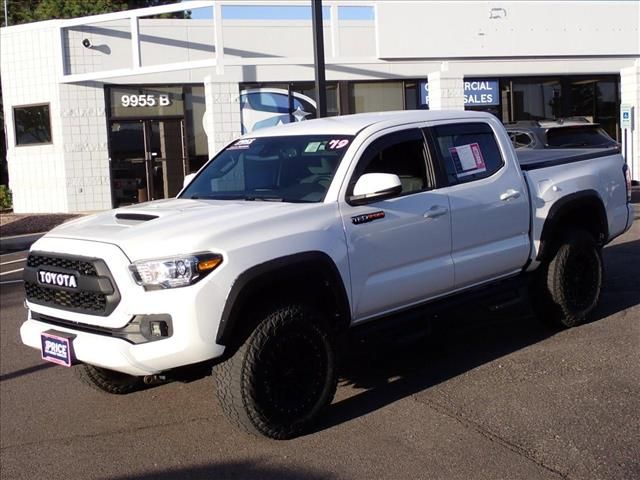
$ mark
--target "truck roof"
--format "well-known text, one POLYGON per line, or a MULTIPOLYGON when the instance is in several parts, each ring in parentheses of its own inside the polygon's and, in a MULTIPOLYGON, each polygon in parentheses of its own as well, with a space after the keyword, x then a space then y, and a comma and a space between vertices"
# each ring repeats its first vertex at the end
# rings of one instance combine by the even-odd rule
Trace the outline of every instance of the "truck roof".
POLYGON ((457 110, 453 111, 441 110, 406 110, 404 111, 394 111, 356 114, 315 119, 280 125, 262 129, 245 134, 245 137, 255 137, 297 135, 319 135, 324 134, 355 135, 363 129, 377 124, 381 129, 403 124, 441 120, 467 119, 478 118, 492 118, 491 114, 483 112, 457 110))

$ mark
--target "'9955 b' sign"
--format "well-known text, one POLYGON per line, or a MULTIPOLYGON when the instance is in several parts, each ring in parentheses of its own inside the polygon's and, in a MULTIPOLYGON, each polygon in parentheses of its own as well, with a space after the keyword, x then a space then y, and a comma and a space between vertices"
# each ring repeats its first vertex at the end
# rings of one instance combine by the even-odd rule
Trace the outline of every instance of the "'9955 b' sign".
POLYGON ((169 94, 138 94, 126 95, 127 94, 120 96, 120 104, 124 107, 146 107, 167 106, 171 105, 171 98, 169 94))
POLYGON ((109 88, 111 118, 130 118, 141 119, 154 117, 175 116, 184 116, 184 102, 183 98, 184 94, 182 87, 153 87, 145 88, 116 86, 109 88))

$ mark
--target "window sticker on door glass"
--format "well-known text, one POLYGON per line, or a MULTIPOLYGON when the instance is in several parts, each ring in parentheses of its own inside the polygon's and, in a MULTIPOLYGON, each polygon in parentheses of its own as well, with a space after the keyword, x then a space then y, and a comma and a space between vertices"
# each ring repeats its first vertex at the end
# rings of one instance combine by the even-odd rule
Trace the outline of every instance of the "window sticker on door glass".
POLYGON ((237 141, 232 145, 228 147, 228 150, 243 149, 248 149, 250 146, 255 140, 255 138, 247 138, 245 139, 240 139, 237 141))
POLYGON ((450 147, 449 150, 456 170, 456 174, 458 178, 479 173, 486 171, 486 166, 480 147, 478 143, 473 143, 454 147, 450 147))

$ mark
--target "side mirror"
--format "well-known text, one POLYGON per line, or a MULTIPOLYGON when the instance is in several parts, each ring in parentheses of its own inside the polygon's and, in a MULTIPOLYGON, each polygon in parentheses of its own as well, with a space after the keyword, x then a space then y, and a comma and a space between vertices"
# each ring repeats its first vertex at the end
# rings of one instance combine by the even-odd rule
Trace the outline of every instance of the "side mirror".
POLYGON ((185 176, 183 180, 183 188, 187 187, 196 175, 196 173, 192 173, 185 175, 185 176))
POLYGON ((348 200, 350 204, 358 205, 386 199, 398 195, 402 190, 402 185, 398 176, 394 174, 378 173, 369 173, 361 176, 354 187, 353 194, 348 200))

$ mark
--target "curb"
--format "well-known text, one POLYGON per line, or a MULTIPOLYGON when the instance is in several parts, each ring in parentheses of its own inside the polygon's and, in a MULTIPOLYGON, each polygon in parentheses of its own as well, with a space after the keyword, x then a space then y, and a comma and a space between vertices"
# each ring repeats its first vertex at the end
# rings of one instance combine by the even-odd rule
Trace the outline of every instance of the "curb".
POLYGON ((0 251, 4 252, 9 251, 16 251, 25 250, 29 249, 31 245, 45 234, 47 232, 43 232, 39 233, 27 234, 21 235, 4 237, 0 237, 0 251))

